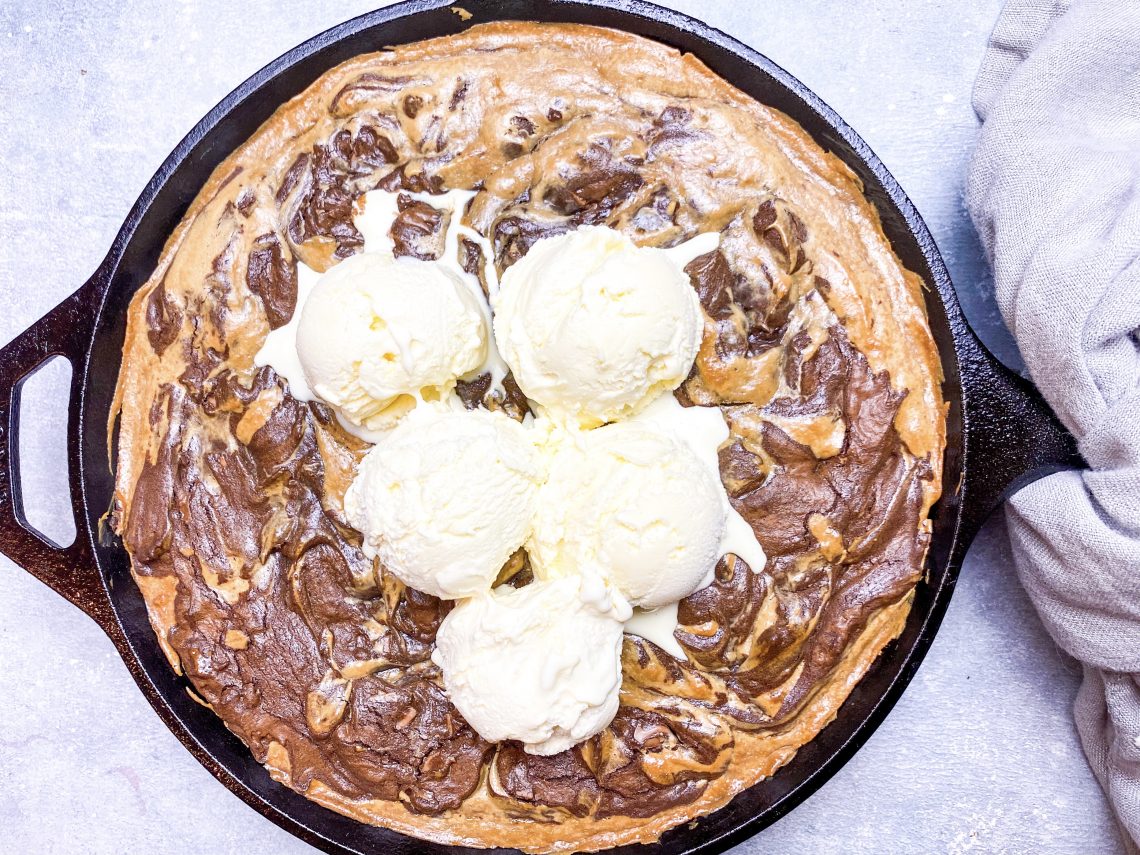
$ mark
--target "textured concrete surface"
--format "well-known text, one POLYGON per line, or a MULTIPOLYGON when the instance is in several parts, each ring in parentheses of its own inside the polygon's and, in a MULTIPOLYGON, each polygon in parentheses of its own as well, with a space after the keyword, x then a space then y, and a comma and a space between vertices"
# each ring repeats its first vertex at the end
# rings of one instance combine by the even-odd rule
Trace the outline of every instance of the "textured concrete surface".
MULTIPOLYGON (((120 5, 59 0, 6 0, 0 11, 0 341, 11 338, 72 290, 101 261, 130 205, 169 150, 218 99, 267 61, 318 31, 371 8, 367 0, 332 2, 146 0, 120 5)), ((1079 675, 1049 641, 1014 577, 1003 528, 995 520, 972 549, 943 628, 907 695, 859 755, 805 805, 738 849, 737 853, 1109 853, 1121 851, 1114 825, 1079 748, 1068 713, 1079 675)), ((0 558, 0 851, 54 853, 313 852, 245 807, 197 765, 151 712, 110 645, 90 621, 8 561, 0 558)), ((668 4, 701 17, 771 56, 816 90, 871 143, 922 211, 943 250, 970 316, 997 352, 1016 363, 1016 352, 995 314, 982 258, 961 201, 961 185, 975 127, 969 89, 1000 0, 856 0, 843 4, 809 0, 673 0, 668 4)), ((29 512, 47 531, 65 536, 62 422, 65 372, 56 364, 37 377, 22 445, 29 512)))

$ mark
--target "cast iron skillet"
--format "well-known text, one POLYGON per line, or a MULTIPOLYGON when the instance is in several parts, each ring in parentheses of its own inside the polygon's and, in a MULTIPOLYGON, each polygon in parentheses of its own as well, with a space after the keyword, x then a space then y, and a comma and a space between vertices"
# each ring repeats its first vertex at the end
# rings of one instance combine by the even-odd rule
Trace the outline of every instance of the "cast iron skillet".
POLYGON ((454 33, 480 22, 502 19, 589 23, 630 31, 693 53, 717 73, 752 96, 787 113, 860 176, 899 258, 925 280, 927 309, 945 373, 944 394, 949 405, 943 496, 932 511, 934 531, 925 581, 919 585, 907 626, 853 691, 834 722, 772 778, 738 795, 729 805, 694 824, 668 831, 654 847, 628 846, 614 852, 662 855, 721 852, 775 821, 813 793, 856 752, 896 702, 927 651, 949 601, 965 551, 987 515, 1006 494, 1045 473, 1081 463, 1072 437, 1060 426, 1032 386, 1000 365, 984 348, 964 320, 943 261, 921 217, 884 166, 852 129, 799 81, 760 54, 724 34, 684 15, 636 0, 460 0, 473 17, 465 21, 450 8, 457 0, 410 0, 342 24, 292 50, 250 78, 213 109, 175 149, 143 191, 98 271, 73 294, 0 351, 0 550, 88 614, 107 633, 154 710, 200 762, 230 790, 284 829, 329 853, 452 853, 459 850, 425 843, 342 817, 275 783, 217 717, 187 696, 188 681, 175 675, 158 647, 120 542, 100 523, 111 502, 114 478, 108 467, 107 419, 120 362, 128 301, 154 268, 163 243, 213 169, 283 103, 340 61, 385 46, 454 33), (22 509, 18 460, 19 390, 24 379, 54 354, 66 357, 73 367, 68 420, 68 466, 77 537, 72 545, 62 548, 28 525, 22 509))

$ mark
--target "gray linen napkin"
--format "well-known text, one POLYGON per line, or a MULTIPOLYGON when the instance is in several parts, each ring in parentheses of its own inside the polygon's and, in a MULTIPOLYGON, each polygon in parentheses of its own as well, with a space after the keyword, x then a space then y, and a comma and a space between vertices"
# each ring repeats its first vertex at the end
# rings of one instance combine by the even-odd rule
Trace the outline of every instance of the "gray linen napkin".
POLYGON ((997 23, 976 82, 973 105, 984 123, 968 179, 967 203, 994 270, 997 299, 1006 322, 1016 338, 1033 381, 1078 441, 1090 470, 1052 475, 1020 491, 1007 504, 1006 512, 1018 574, 1054 640, 1084 666, 1084 680, 1073 709, 1087 757, 1133 843, 1140 840, 1140 334, 1140 3, 1135 0, 1010 0, 997 23))

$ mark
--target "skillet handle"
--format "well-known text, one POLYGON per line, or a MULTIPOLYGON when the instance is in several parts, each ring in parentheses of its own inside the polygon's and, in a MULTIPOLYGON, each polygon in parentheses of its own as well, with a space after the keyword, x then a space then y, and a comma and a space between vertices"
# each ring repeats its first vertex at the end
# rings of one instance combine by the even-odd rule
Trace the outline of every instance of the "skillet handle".
POLYGON ((968 546, 989 515, 1004 499, 1035 480, 1058 471, 1087 467, 1074 437, 1061 423, 1033 384, 1004 366, 984 345, 967 325, 963 324, 959 362, 964 403, 964 421, 967 440, 959 540, 968 546))
POLYGON ((101 270, 81 287, 0 350, 0 551, 106 628, 114 620, 108 596, 98 572, 83 509, 79 474, 80 460, 80 416, 87 360, 99 304, 107 282, 101 270), (30 525, 24 515, 19 460, 20 401, 22 383, 46 361, 56 355, 65 357, 72 366, 68 412, 68 477, 77 538, 70 546, 60 546, 30 525))

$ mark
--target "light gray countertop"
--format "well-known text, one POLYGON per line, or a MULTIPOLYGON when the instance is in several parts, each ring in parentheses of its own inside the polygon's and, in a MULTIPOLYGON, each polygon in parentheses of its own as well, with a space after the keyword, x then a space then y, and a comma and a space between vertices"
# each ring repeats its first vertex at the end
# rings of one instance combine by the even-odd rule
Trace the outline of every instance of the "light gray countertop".
MULTIPOLYGON (((311 35, 375 5, 364 0, 329 2, 146 0, 112 5, 90 0, 8 0, 0 9, 0 340, 7 341, 78 286, 99 263, 138 193, 172 147, 213 104, 263 64, 311 35)), ((1050 641, 1016 581, 1002 523, 995 518, 973 545, 942 629, 910 688, 884 724, 850 763, 804 805, 735 851, 739 853, 1110 853, 1122 851, 1115 826, 1081 752, 1069 714, 1080 672, 1050 641)), ((52 853, 301 853, 315 851, 255 814, 204 771, 154 716, 109 642, 91 621, 6 559, 0 561, 0 847, 2 851, 52 853)), ((813 0, 672 0, 666 4, 701 17, 773 58, 815 90, 861 133, 898 179, 928 221, 972 319, 999 354, 1015 361, 1016 353, 995 312, 983 258, 962 203, 962 184, 977 122, 968 102, 974 75, 1000 0, 859 0, 842 4, 813 0)), ((53 364, 33 381, 22 443, 28 511, 50 533, 64 531, 64 372, 53 364)))

